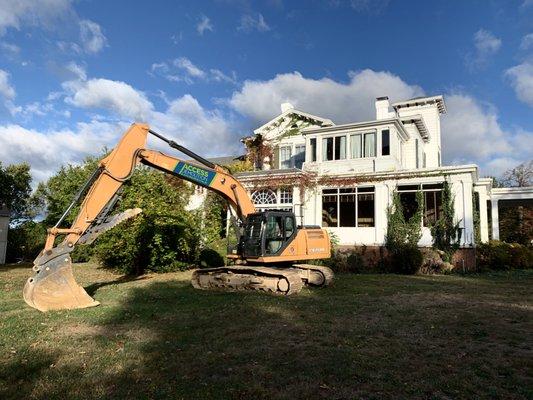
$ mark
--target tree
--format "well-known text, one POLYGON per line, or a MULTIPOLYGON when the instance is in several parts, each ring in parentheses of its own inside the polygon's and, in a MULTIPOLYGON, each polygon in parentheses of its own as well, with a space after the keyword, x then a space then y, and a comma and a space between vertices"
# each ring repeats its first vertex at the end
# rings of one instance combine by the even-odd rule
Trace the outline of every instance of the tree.
POLYGON ((442 198, 442 211, 438 219, 430 227, 433 240, 433 247, 438 250, 442 251, 444 254, 444 261, 449 262, 451 261, 453 255, 460 245, 461 234, 460 221, 454 222, 455 215, 454 202, 454 198, 449 184, 446 180, 443 185, 442 198))
POLYGON ((31 182, 30 167, 28 163, 15 164, 4 167, 0 161, 0 206, 4 206, 10 209, 12 223, 19 223, 32 217, 32 204, 30 200, 31 190, 31 182))
POLYGON ((506 186, 515 187, 522 187, 531 186, 533 183, 533 160, 530 160, 519 165, 506 171, 503 175, 502 181, 506 186))

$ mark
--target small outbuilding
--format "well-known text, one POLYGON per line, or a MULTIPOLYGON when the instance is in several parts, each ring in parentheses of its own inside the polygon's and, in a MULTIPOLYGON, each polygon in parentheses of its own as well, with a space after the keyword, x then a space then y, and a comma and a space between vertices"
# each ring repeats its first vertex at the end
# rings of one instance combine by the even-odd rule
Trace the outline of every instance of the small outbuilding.
POLYGON ((0 205, 0 264, 5 264, 6 253, 7 247, 8 231, 9 227, 10 215, 9 209, 0 205))

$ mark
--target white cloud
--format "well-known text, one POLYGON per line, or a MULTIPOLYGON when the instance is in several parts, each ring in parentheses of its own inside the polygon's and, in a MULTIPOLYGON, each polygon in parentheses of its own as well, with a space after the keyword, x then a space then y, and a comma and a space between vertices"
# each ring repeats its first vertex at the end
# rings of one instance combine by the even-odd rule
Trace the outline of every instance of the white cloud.
POLYGON ((510 80, 511 85, 519 99, 531 107, 533 107, 533 64, 528 62, 523 63, 513 67, 506 70, 505 74, 510 80))
POLYGON ((65 18, 66 16, 74 14, 71 4, 71 0, 1 0, 0 5, 0 35, 5 34, 6 30, 10 28, 19 29, 24 25, 39 26, 48 28, 53 27, 53 23, 60 19, 65 18))
POLYGON ((88 108, 101 109, 114 112, 121 116, 131 118, 145 122, 152 111, 153 106, 143 93, 135 89, 124 82, 105 79, 92 79, 87 81, 69 81, 64 83, 63 87, 71 94, 66 98, 66 102, 75 106, 83 108, 88 108))
POLYGON ((95 54, 102 50, 107 44, 107 40, 105 36, 102 32, 100 25, 92 21, 88 20, 82 20, 79 22, 80 30, 80 39, 84 50, 88 53, 95 54))
POLYGON ((11 100, 16 96, 16 92, 13 86, 11 85, 10 80, 10 74, 4 70, 0 69, 0 96, 1 96, 6 100, 11 100))
POLYGON ((474 34, 473 39, 475 48, 475 52, 467 55, 465 60, 468 68, 474 70, 484 67, 490 59, 493 56, 500 50, 502 43, 501 39, 495 37, 493 33, 484 29, 480 29, 474 34))
POLYGON ((527 49, 533 48, 533 33, 530 33, 522 37, 521 43, 520 45, 520 49, 525 50, 529 50, 527 49))
POLYGON ((210 20, 207 16, 203 15, 202 15, 199 22, 197 23, 196 28, 197 31, 199 35, 203 35, 205 31, 211 31, 211 33, 214 29, 212 24, 210 20))
POLYGON ((12 57, 18 55, 20 52, 20 47, 14 44, 5 42, 0 42, 0 49, 4 54, 9 55, 12 57))
POLYGON ((222 82, 236 84, 236 75, 234 71, 230 76, 218 69, 214 69, 204 70, 196 65, 189 59, 185 57, 181 57, 176 59, 175 59, 169 63, 165 62, 156 63, 152 64, 150 72, 151 75, 159 75, 170 81, 177 82, 182 81, 192 85, 196 80, 222 82))
POLYGON ((251 32, 255 30, 259 32, 265 32, 271 30, 270 26, 266 22, 262 14, 259 13, 256 18, 251 15, 247 14, 241 16, 240 24, 237 28, 237 30, 247 32, 251 32))
POLYGON ((179 58, 174 60, 173 63, 176 67, 184 71, 189 77, 194 78, 198 78, 202 79, 205 78, 205 72, 192 63, 188 58, 184 57, 179 58))
POLYGON ((76 164, 82 162, 87 155, 99 155, 104 147, 113 147, 118 140, 121 133, 128 126, 121 123, 113 124, 95 121, 77 124, 74 130, 69 129, 41 131, 27 129, 17 124, 0 125, 0 159, 6 164, 25 162, 30 162, 32 176, 36 183, 48 178, 63 165, 69 163, 76 164))
POLYGON ((193 96, 187 94, 170 102, 167 109, 163 112, 153 112, 151 123, 155 129, 162 132, 175 139, 179 143, 188 147, 204 156, 235 154, 242 149, 238 139, 238 135, 234 133, 232 122, 218 110, 205 110, 193 96))
POLYGON ((442 146, 447 163, 463 163, 484 160, 490 157, 510 153, 509 133, 504 131, 498 121, 498 117, 495 110, 489 106, 483 106, 471 96, 463 94, 452 94, 445 97, 449 114, 442 116, 442 146))
POLYGON ((406 99, 425 94, 417 85, 409 85, 397 76, 388 72, 378 72, 367 69, 361 71, 348 73, 350 79, 347 83, 338 82, 328 78, 316 79, 306 78, 297 72, 276 75, 273 79, 265 81, 257 81, 247 80, 239 91, 234 92, 228 102, 230 106, 242 114, 248 116, 256 123, 263 123, 280 113, 280 103, 290 102, 297 108, 310 113, 332 119, 338 123, 344 123, 371 119, 375 117, 374 102, 376 97, 387 95, 394 101, 406 99))

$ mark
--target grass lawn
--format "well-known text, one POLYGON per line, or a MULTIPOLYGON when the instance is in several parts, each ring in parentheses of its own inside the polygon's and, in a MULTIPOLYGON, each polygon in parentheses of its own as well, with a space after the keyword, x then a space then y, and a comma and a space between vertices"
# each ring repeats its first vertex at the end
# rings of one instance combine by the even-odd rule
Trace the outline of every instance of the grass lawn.
POLYGON ((533 271, 464 276, 338 275, 333 288, 306 290, 296 297, 285 298, 259 294, 208 292, 194 290, 189 284, 190 272, 152 275, 129 281, 89 263, 74 266, 77 279, 102 304, 98 307, 82 310, 41 313, 26 306, 21 295, 22 286, 31 271, 23 265, 0 267, 0 399, 21 398, 173 398, 196 399, 252 398, 307 399, 389 398, 452 399, 490 398, 533 399, 533 271))

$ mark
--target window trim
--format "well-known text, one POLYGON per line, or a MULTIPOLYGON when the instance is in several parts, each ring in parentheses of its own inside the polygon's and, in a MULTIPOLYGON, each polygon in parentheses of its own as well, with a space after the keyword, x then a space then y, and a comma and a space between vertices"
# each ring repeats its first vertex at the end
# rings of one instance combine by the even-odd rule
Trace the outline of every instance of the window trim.
POLYGON ((342 187, 332 188, 322 188, 321 192, 322 208, 322 214, 323 212, 323 196, 335 196, 337 200, 337 204, 336 208, 337 214, 336 218, 337 226, 329 226, 325 227, 321 216, 321 227, 326 228, 376 228, 376 187, 373 185, 364 185, 362 186, 358 186, 347 188, 342 187), (359 226, 359 220, 358 216, 359 212, 359 194, 363 195, 368 194, 372 194, 374 198, 373 226, 369 227, 365 226, 359 226), (344 196, 342 195, 348 196, 352 195, 355 196, 355 207, 354 211, 355 215, 355 226, 340 226, 340 196, 344 196), (359 192, 360 189, 371 189, 371 191, 367 191, 359 192), (344 192, 340 192, 343 190, 354 190, 351 192, 346 191, 344 192), (326 189, 329 193, 323 193, 326 189), (332 192, 334 190, 337 192, 332 192))

